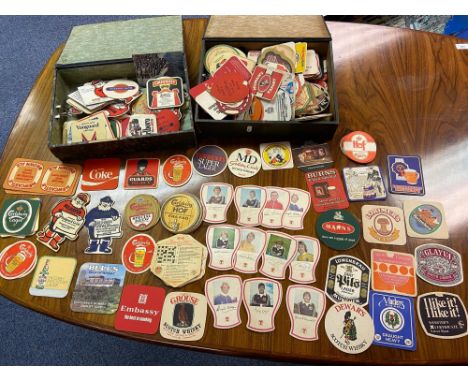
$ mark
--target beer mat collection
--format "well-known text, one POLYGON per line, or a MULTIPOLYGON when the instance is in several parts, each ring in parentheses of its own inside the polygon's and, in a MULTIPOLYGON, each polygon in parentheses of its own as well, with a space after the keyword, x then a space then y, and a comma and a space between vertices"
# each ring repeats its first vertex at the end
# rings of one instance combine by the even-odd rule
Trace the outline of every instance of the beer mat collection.
MULTIPOLYGON (((70 311, 115 315, 115 328, 120 331, 154 334, 176 341, 199 341, 210 326, 224 331, 242 325, 241 309, 247 312, 246 328, 257 333, 275 331, 275 318, 281 305, 285 303, 290 320, 290 335, 300 341, 316 341, 322 318, 327 338, 340 351, 353 354, 360 353, 374 345, 413 351, 417 349, 415 316, 427 336, 443 339, 460 338, 468 333, 467 313, 463 301, 449 289, 463 282, 462 256, 457 251, 437 241, 450 238, 443 206, 440 202, 417 198, 426 194, 421 158, 414 155, 388 155, 386 172, 373 162, 378 148, 375 140, 365 132, 355 131, 343 137, 340 144, 342 153, 356 164, 338 170, 326 144, 308 144, 292 148, 289 142, 264 143, 257 148, 239 148, 230 153, 218 146, 210 145, 197 148, 192 157, 176 154, 161 162, 159 158, 134 158, 122 163, 119 158, 87 159, 82 166, 20 158, 11 163, 2 188, 10 195, 2 201, 0 212, 0 236, 18 238, 13 244, 0 246, 0 276, 7 280, 30 277, 30 295, 45 298, 64 298, 71 292, 70 311), (276 171, 285 169, 303 172, 305 189, 256 184, 247 180, 260 171, 276 171), (87 235, 87 245, 76 249, 90 256, 78 269, 76 257, 60 255, 61 249, 77 239, 84 231, 87 235), (141 274, 151 272, 165 287, 125 283, 126 273, 141 274), (377 246, 370 252, 370 263, 345 253, 362 239, 377 246), (224 273, 204 281, 204 289, 196 293, 185 291, 183 287, 205 277, 207 267, 224 273), (60 196, 45 221, 38 221, 44 196, 60 196), (190 182, 194 173, 206 179, 196 194, 176 190, 190 182), (246 181, 241 187, 213 180, 225 170, 246 181), (408 237, 426 240, 409 253, 399 252, 399 246, 406 245, 408 237), (315 271, 319 262, 327 262, 328 268, 323 285, 317 285, 315 271), (410 195, 398 206, 384 204, 388 193, 410 195), (160 224, 173 235, 162 240, 155 239, 150 230, 160 224), (114 192, 118 189, 138 191, 124 195, 124 208, 116 208, 114 192), (304 220, 316 214, 315 232, 304 232, 304 220), (363 202, 359 219, 348 210, 350 203, 363 202), (434 285, 434 292, 418 294, 418 282, 434 285), (203 243, 190 235, 201 228, 207 230, 203 243), (337 252, 330 258, 321 257, 322 244, 337 252), (237 211, 236 224, 226 224, 229 209, 237 211), (159 178, 169 187, 169 194, 161 195, 159 178), (39 257, 36 245, 45 246, 49 254, 39 257), (123 231, 132 232, 131 238, 122 243, 123 231), (106 262, 95 262, 95 255, 106 255, 106 262), (208 309, 213 317, 207 326, 208 309), (293 282, 285 287, 285 279, 293 282)), ((224 46, 208 51, 205 64, 213 79, 212 89, 221 101, 233 103, 245 101, 227 97, 222 86, 229 84, 241 89, 241 73, 260 70, 269 57, 283 57, 283 66, 272 71, 295 70, 292 46, 282 44, 259 54, 256 67, 249 54, 224 46)), ((122 99, 137 96, 134 84, 112 83, 86 85, 81 95, 83 102, 96 101, 90 87, 103 86, 103 104, 117 95, 122 99)), ((180 84, 165 78, 163 83, 150 80, 148 97, 152 104, 167 108, 180 107, 184 100, 160 95, 158 88, 169 83, 182 94, 180 84)), ((256 96, 263 101, 271 91, 256 89, 256 96)), ((239 94, 250 97, 244 88, 239 94)))

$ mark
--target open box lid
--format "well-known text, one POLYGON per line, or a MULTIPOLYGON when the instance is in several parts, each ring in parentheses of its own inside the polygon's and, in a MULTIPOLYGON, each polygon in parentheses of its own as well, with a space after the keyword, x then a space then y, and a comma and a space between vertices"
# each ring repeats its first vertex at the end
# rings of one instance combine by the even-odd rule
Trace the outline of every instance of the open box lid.
POLYGON ((205 40, 222 38, 239 40, 246 39, 251 40, 274 39, 294 39, 311 38, 319 40, 330 41, 331 37, 330 33, 325 23, 323 16, 312 15, 304 16, 261 16, 257 15, 251 16, 223 16, 211 16, 204 35, 205 40))
POLYGON ((57 63, 57 67, 69 65, 83 64, 93 62, 112 61, 126 59, 131 59, 134 54, 173 52, 180 52, 184 50, 182 16, 165 16, 113 22, 75 26, 72 30, 60 57, 57 63), (116 43, 109 43, 111 41, 116 43))

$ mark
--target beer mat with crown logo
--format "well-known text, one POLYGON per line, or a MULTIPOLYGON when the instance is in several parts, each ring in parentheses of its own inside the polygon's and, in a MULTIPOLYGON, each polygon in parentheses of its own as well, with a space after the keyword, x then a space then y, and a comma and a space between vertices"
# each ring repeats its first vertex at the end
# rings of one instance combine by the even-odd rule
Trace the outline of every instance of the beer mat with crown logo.
POLYGON ((33 198, 29 199, 6 199, 4 200, 0 209, 0 237, 16 237, 23 238, 34 234, 38 230, 39 222, 39 214, 41 206, 41 200, 37 198, 33 198))
POLYGON ((145 231, 155 226, 159 221, 161 213, 160 203, 156 198, 148 194, 139 194, 129 200, 125 208, 125 220, 128 226, 134 230, 139 231, 145 231))
POLYGON ((112 190, 117 188, 119 184, 120 166, 120 158, 105 158, 103 159, 92 159, 84 161, 83 173, 81 181, 81 189, 84 191, 112 190))
POLYGON ((421 161, 420 157, 416 155, 387 155, 387 161, 389 180, 389 192, 396 194, 400 194, 417 195, 421 196, 425 194, 425 189, 421 161))
POLYGON ((138 158, 134 159, 128 159, 126 162, 124 180, 124 189, 153 189, 158 187, 159 170, 160 160, 156 158, 138 158))
POLYGON ((156 243, 151 236, 144 234, 136 234, 128 239, 122 249, 121 256, 122 263, 128 272, 136 274, 140 274, 145 272, 150 268, 153 255, 154 255, 156 243))
POLYGON ((403 211, 400 207, 396 207, 377 205, 363 205, 361 208, 362 213, 363 235, 365 241, 369 243, 400 245, 406 245, 406 234, 403 211))

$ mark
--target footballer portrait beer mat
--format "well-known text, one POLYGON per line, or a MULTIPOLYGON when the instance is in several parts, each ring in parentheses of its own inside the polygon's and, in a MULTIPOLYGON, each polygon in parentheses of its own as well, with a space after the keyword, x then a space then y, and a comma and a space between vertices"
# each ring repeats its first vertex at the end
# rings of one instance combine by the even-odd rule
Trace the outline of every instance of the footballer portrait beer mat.
POLYGON ((146 231, 155 226, 159 221, 161 213, 160 203, 156 198, 148 194, 140 194, 131 198, 127 203, 125 210, 125 221, 130 228, 137 231, 146 231))
POLYGON ((387 195, 385 187, 379 166, 365 166, 361 167, 347 167, 343 169, 343 176, 349 201, 363 201, 382 200, 386 199, 387 195))
POLYGON ((13 237, 22 238, 33 235, 37 232, 39 225, 39 214, 41 206, 41 200, 37 198, 32 198, 30 199, 4 199, 0 211, 0 237, 13 237))
POLYGON ((341 150, 345 156, 354 161, 358 163, 364 164, 372 162, 376 156, 377 146, 374 138, 367 133, 362 131, 354 131, 341 138, 340 145, 341 150))
POLYGON ((241 324, 240 312, 242 301, 242 279, 236 275, 222 275, 208 279, 205 284, 205 294, 209 306, 212 312, 214 320, 213 327, 220 329, 229 329, 237 326, 241 324))
POLYGON ((316 233, 321 242, 333 249, 338 250, 346 250, 354 247, 359 242, 361 231, 360 225, 356 217, 351 213, 346 210, 329 210, 319 215, 316 222, 316 233))
POLYGON ((313 341, 318 340, 318 327, 324 314, 326 307, 326 300, 325 293, 321 290, 310 286, 296 285, 290 285, 287 290, 286 295, 286 304, 291 323, 291 326, 289 334, 293 337, 305 341, 313 341))
POLYGON ((280 306, 282 299, 282 287, 280 282, 264 278, 252 278, 244 281, 243 286, 243 303, 248 315, 247 329, 258 332, 271 332, 275 330, 275 316, 280 306))
POLYGON ((358 354, 367 350, 373 343, 375 331, 373 321, 370 315, 362 306, 349 302, 341 302, 333 305, 327 312, 325 319, 325 331, 330 342, 338 349, 343 352, 350 354, 358 354))
POLYGON ((329 168, 305 173, 305 177, 308 188, 315 211, 319 213, 334 209, 345 209, 349 207, 349 203, 344 190, 343 184, 337 169, 333 168, 329 168))
POLYGON ((267 199, 262 213, 262 217, 261 226, 268 228, 281 228, 285 212, 289 206, 290 200, 290 193, 285 189, 278 187, 274 187, 270 186, 265 188, 266 194, 267 199))
POLYGON ((209 226, 206 232, 206 242, 210 256, 210 258, 208 266, 213 269, 220 270, 228 270, 233 268, 234 259, 234 255, 236 252, 240 242, 240 230, 238 227, 230 225, 223 224, 221 225, 213 225, 209 226))
POLYGON ((203 176, 210 177, 216 176, 222 173, 225 169, 227 165, 227 155, 225 151, 221 148, 217 146, 213 145, 206 145, 198 148, 195 152, 192 157, 192 161, 193 167, 197 173, 203 176))
POLYGON ((159 159, 153 158, 139 158, 135 159, 129 159, 126 161, 124 181, 124 189, 152 189, 157 188, 158 184, 159 168, 160 163, 159 159))
POLYGON ((238 215, 237 224, 250 227, 261 225, 262 212, 266 203, 267 196, 266 189, 263 187, 251 185, 245 185, 243 186, 239 186, 235 188, 234 196, 234 200, 238 215))
POLYGON ((377 205, 363 205, 361 208, 362 215, 363 233, 364 240, 369 243, 400 245, 406 245, 406 233, 403 210, 397 207, 377 205))
POLYGON ((387 155, 387 161, 389 180, 389 189, 391 193, 400 194, 417 195, 421 196, 425 194, 424 182, 420 156, 387 155))
POLYGON ((412 298, 389 294, 371 291, 369 308, 374 324, 375 329, 374 344, 376 345, 414 351, 416 350, 416 334, 414 305, 412 298))
POLYGON ((8 280, 21 278, 31 273, 37 262, 37 249, 33 242, 25 240, 21 240, 9 245, 1 250, 0 255, 0 277, 8 280))
POLYGON ((69 289, 77 263, 76 258, 64 257, 57 256, 43 256, 39 258, 31 283, 29 290, 29 293, 33 296, 59 298, 63 298, 67 296, 69 289))
POLYGON ((227 219, 227 212, 233 200, 234 192, 234 188, 232 185, 225 183, 203 183, 200 189, 200 200, 204 210, 204 221, 206 222, 215 224, 220 223, 224 223, 227 219))
POLYGON ((444 210, 442 204, 438 202, 405 200, 404 204, 405 222, 408 236, 418 238, 448 239, 449 235, 444 210))
POLYGON ((415 248, 415 254, 417 269, 417 275, 423 280, 433 285, 441 287, 452 287, 461 284, 464 278, 463 273, 462 258, 460 254, 451 248, 440 244, 432 243, 426 243, 415 248))
POLYGON ((259 272, 268 277, 276 279, 284 279, 286 274, 286 270, 296 254, 297 242, 295 238, 284 233, 275 231, 267 231, 267 245, 262 258, 262 265, 259 270, 259 272))
POLYGON ((306 236, 293 236, 297 243, 296 252, 293 258, 293 260, 289 265, 289 279, 294 282, 301 284, 308 284, 316 281, 315 270, 319 260, 321 251, 319 240, 315 238, 306 236))
POLYGON ((84 191, 89 191, 112 190, 117 188, 119 184, 120 166, 120 158, 105 158, 103 159, 89 159, 84 162, 83 172, 81 182, 81 189, 84 191))
POLYGON ((428 336, 443 339, 450 339, 459 338, 467 335, 468 331, 467 312, 463 302, 458 295, 450 293, 440 292, 432 292, 418 296, 417 303, 418 318, 424 331, 428 336))
POLYGON ((309 192, 300 189, 294 188, 285 188, 284 190, 288 191, 290 195, 290 199, 289 204, 284 213, 282 221, 282 227, 291 230, 301 230, 304 228, 303 223, 305 216, 310 208, 311 200, 309 192))
POLYGON ((267 239, 267 234, 262 230, 255 228, 240 227, 240 243, 234 259, 234 270, 241 273, 257 273, 258 262, 262 254, 266 247, 267 239))
POLYGON ((265 143, 260 145, 260 153, 262 161, 262 166, 263 170, 270 170, 289 169, 294 167, 294 163, 293 163, 291 147, 289 142, 278 142, 274 143, 265 143))
POLYGON ((375 291, 385 292, 402 295, 411 296, 417 296, 416 268, 416 264, 414 256, 410 254, 377 249, 371 249, 372 278, 372 289, 375 291))
POLYGON ((138 274, 145 272, 150 268, 155 249, 156 244, 154 240, 151 236, 144 234, 137 234, 128 239, 123 247, 121 255, 122 264, 125 266, 126 270, 131 273, 138 274))
POLYGON ((332 257, 328 261, 328 268, 325 289, 326 294, 333 303, 346 302, 351 302, 363 306, 367 305, 370 289, 371 269, 362 261, 355 257, 346 255, 332 257))
POLYGON ((161 317, 162 309, 166 292, 164 288, 142 285, 125 285, 121 297, 119 306, 116 315, 114 325, 115 329, 121 331, 148 334, 155 334, 158 330, 161 317))
POLYGON ((228 167, 232 174, 238 177, 243 178, 248 178, 253 176, 257 174, 260 170, 262 166, 261 156, 255 150, 248 148, 241 148, 234 151, 229 155, 228 162, 228 167))
POLYGON ((186 292, 172 292, 167 295, 164 303, 160 326, 160 333, 163 338, 179 341, 195 341, 200 340, 203 336, 205 329, 207 310, 207 302, 206 298, 203 294, 186 292))
POLYGON ((165 182, 168 186, 175 187, 179 187, 185 185, 190 179, 192 175, 192 165, 190 160, 185 156, 180 154, 176 154, 171 156, 167 158, 162 167, 162 172, 163 178, 165 182))

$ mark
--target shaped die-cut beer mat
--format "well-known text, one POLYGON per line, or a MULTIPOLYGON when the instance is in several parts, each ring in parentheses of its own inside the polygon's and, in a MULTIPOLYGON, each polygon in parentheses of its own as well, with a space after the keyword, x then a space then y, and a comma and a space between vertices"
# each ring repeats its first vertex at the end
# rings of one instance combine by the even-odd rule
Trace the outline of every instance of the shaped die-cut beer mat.
POLYGON ((345 193, 342 181, 336 168, 318 170, 306 173, 305 176, 306 181, 314 209, 318 213, 333 209, 345 209, 349 207, 349 203, 345 193))
POLYGON ((86 160, 84 163, 83 173, 81 183, 81 189, 84 191, 112 190, 117 188, 119 184, 120 164, 120 158, 106 158, 104 159, 94 159, 86 160))
POLYGON ((291 321, 291 328, 289 334, 293 337, 305 341, 311 341, 318 340, 318 327, 324 314, 326 307, 326 300, 325 293, 321 290, 310 286, 296 285, 290 285, 287 290, 286 295, 286 301, 288 313, 291 321))
POLYGON ((284 233, 275 231, 267 231, 267 245, 262 258, 262 265, 259 271, 264 275, 276 279, 285 279, 286 270, 295 255, 297 247, 297 242, 295 238, 284 233))
POLYGON ((386 199, 387 195, 379 166, 363 166, 361 167, 347 167, 343 169, 343 176, 349 201, 364 201, 381 200, 386 199))
POLYGON ((209 306, 212 312, 214 319, 213 327, 220 329, 229 329, 237 326, 241 324, 240 312, 242 301, 242 279, 236 275, 221 275, 207 280, 205 284, 205 294, 209 306))
POLYGON ((361 231, 360 224, 354 215, 346 210, 330 210, 319 215, 316 222, 316 233, 321 242, 333 249, 340 250, 346 250, 355 246, 359 242, 361 231))
POLYGON ((367 305, 370 288, 371 269, 362 261, 355 257, 347 255, 331 257, 328 262, 327 281, 326 279, 325 291, 330 300, 336 303, 344 301, 352 302, 363 306, 367 305))
POLYGON ((139 158, 135 159, 127 159, 125 168, 124 185, 124 189, 142 189, 157 188, 158 182, 160 160, 155 158, 139 158))
POLYGON ((423 280, 433 285, 441 287, 452 287, 461 284, 464 278, 463 273, 462 259, 460 253, 444 245, 433 243, 426 243, 415 248, 415 255, 417 267, 417 275, 423 280))
POLYGON ((259 154, 255 150, 248 148, 241 148, 234 151, 229 155, 228 162, 228 167, 231 172, 236 176, 242 178, 247 178, 251 177, 255 175, 260 171, 262 162, 259 154))
POLYGON ((417 302, 417 310, 420 323, 426 335, 436 338, 445 339, 453 339, 462 337, 468 335, 468 329, 467 312, 464 303, 458 295, 444 292, 431 292, 418 296, 417 302))
POLYGON ((373 321, 368 312, 362 307, 356 304, 348 302, 341 302, 332 306, 328 311, 325 318, 325 329, 328 339, 336 348, 345 353, 352 354, 358 354, 367 350, 373 343, 375 331, 373 321))
POLYGON ((227 165, 227 155, 225 151, 221 148, 217 146, 213 145, 206 145, 208 146, 203 146, 197 149, 193 155, 192 158, 193 167, 197 173, 203 176, 211 177, 216 176, 222 173, 225 169, 227 165))
POLYGON ((147 194, 141 194, 135 196, 129 200, 125 208, 125 219, 128 226, 137 231, 144 231, 148 230, 157 224, 160 218, 161 213, 160 202, 154 197, 147 194))
POLYGON ((261 222, 262 212, 266 202, 266 189, 263 187, 250 185, 236 187, 234 195, 234 201, 238 213, 237 224, 247 226, 258 226, 261 222))
POLYGON ((112 80, 105 83, 102 89, 104 95, 110 98, 117 99, 122 99, 135 96, 139 91, 139 85, 135 82, 130 80, 122 79, 115 79, 117 80, 112 80))
POLYGON ((442 203, 431 201, 420 201, 406 200, 404 203, 405 223, 408 236, 418 238, 448 239, 449 235, 446 220, 444 209, 442 203))
POLYGON ((310 207, 311 201, 310 193, 306 191, 300 189, 294 188, 285 188, 285 190, 289 192, 290 196, 290 201, 288 206, 283 216, 282 226, 287 229, 292 230, 301 230, 304 228, 303 224, 304 218, 308 211, 310 207))
POLYGON ((156 244, 154 240, 151 236, 144 234, 137 234, 128 239, 123 247, 121 255, 122 264, 125 266, 126 270, 131 273, 138 274, 143 273, 150 268, 155 249, 156 244))
POLYGON ((295 167, 294 166, 292 155, 291 147, 289 142, 277 142, 273 143, 264 143, 260 145, 260 150, 262 161, 262 166, 263 170, 272 170, 287 169, 295 167))
POLYGON ((151 109, 159 109, 181 107, 184 103, 184 99, 183 80, 179 77, 161 77, 154 79, 147 80, 147 95, 148 107, 151 109))
POLYGON ((374 324, 375 329, 374 344, 376 345, 396 348, 414 351, 416 350, 416 336, 414 304, 412 298, 395 295, 391 294, 387 294, 371 291, 369 308, 374 324))
POLYGON ((210 256, 210 261, 208 266, 213 269, 220 270, 227 270, 232 269, 234 261, 234 256, 240 243, 240 231, 238 227, 224 224, 222 225, 215 225, 209 226, 206 232, 206 242, 210 256))
POLYGON ((1 250, 0 255, 0 277, 8 280, 21 278, 29 274, 34 268, 37 262, 37 249, 33 242, 22 240, 9 245, 1 250))
POLYGON ((302 284, 312 283, 316 281, 315 270, 319 260, 321 251, 320 244, 318 239, 306 236, 293 236, 297 243, 296 252, 289 266, 290 271, 289 278, 291 281, 302 284))
POLYGON ((167 158, 162 167, 162 172, 163 178, 166 184, 173 187, 179 187, 185 185, 190 179, 192 175, 192 165, 190 160, 185 156, 180 154, 176 154, 167 158))
POLYGON ((182 292, 172 292, 167 295, 164 303, 160 326, 160 333, 163 338, 179 341, 199 341, 203 336, 205 329, 207 310, 207 302, 206 298, 203 294, 180 291, 182 292))
POLYGON ((361 209, 362 213, 363 232, 363 236, 366 242, 371 243, 401 245, 406 245, 406 234, 403 210, 397 207, 377 205, 363 205, 361 209))
POLYGON ((283 224, 283 218, 287 209, 289 208, 290 200, 291 196, 288 190, 284 188, 269 186, 270 187, 265 187, 267 198, 264 208, 262 212, 262 217, 261 226, 268 228, 281 228, 283 224))
POLYGON ((63 298, 67 296, 69 289, 75 270, 77 262, 76 258, 55 256, 41 256, 37 263, 37 266, 30 285, 29 292, 32 296, 37 296, 57 298, 63 298))
POLYGON ((413 255, 409 254, 377 249, 371 249, 372 277, 372 289, 375 291, 387 292, 395 294, 410 296, 417 296, 416 269, 416 264, 413 255))
POLYGON ((389 180, 389 189, 391 193, 398 194, 418 195, 421 196, 425 194, 425 189, 422 168, 420 157, 415 155, 410 156, 398 155, 387 155, 387 161, 389 180))
POLYGON ((37 198, 31 198, 29 199, 4 199, 0 211, 0 237, 16 237, 23 238, 34 234, 38 230, 39 220, 39 215, 41 204, 41 200, 37 198))
POLYGON ((201 186, 200 193, 200 200, 204 210, 204 221, 210 223, 224 223, 227 219, 227 212, 233 200, 234 189, 231 184, 223 183, 205 183, 201 186))
POLYGON ((340 144, 341 149, 344 155, 350 159, 358 163, 363 163, 363 164, 372 162, 376 156, 377 146, 374 138, 367 133, 362 131, 355 131, 346 135, 341 139, 340 144))
POLYGON ((155 334, 158 330, 160 321, 166 292, 164 288, 142 285, 126 285, 123 290, 118 310, 117 311, 114 324, 115 330, 148 334, 155 334))
POLYGON ((267 244, 267 234, 262 230, 255 228, 240 227, 240 242, 234 258, 234 270, 243 273, 257 273, 257 268, 258 262, 267 244))

